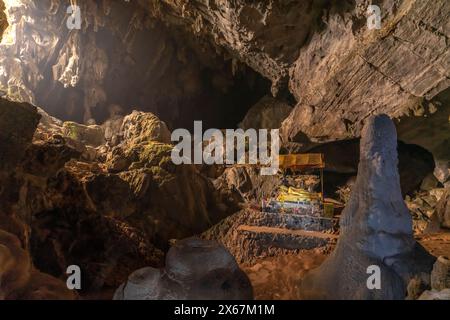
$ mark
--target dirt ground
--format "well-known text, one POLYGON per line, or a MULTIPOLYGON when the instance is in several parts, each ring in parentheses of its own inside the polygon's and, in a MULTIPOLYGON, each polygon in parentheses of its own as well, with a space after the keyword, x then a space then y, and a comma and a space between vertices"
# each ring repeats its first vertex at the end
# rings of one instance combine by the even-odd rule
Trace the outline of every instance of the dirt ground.
POLYGON ((304 251, 298 254, 289 254, 257 260, 255 264, 251 266, 240 266, 246 272, 249 277, 254 289, 255 300, 298 300, 298 283, 302 279, 306 272, 319 266, 325 259, 327 255, 321 250, 316 249, 314 250, 304 251))
MULTIPOLYGON (((298 285, 300 281, 308 271, 317 267, 323 262, 331 250, 325 251, 318 249, 304 251, 298 254, 287 254, 274 257, 258 259, 254 265, 241 265, 241 268, 246 272, 250 279, 254 289, 255 299, 260 300, 298 300, 298 285)), ((420 236, 416 238, 430 253, 437 257, 441 255, 450 257, 450 232, 420 236)))

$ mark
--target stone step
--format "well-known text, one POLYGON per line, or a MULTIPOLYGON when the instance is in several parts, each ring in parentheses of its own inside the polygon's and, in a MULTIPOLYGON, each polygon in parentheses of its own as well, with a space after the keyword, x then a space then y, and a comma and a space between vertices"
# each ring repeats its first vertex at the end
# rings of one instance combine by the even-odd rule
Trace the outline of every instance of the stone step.
POLYGON ((252 242, 255 252, 261 252, 270 248, 276 248, 290 250, 307 250, 324 246, 336 243, 338 235, 315 231, 297 230, 264 226, 260 226, 240 225, 237 230, 246 241, 247 242, 252 242))

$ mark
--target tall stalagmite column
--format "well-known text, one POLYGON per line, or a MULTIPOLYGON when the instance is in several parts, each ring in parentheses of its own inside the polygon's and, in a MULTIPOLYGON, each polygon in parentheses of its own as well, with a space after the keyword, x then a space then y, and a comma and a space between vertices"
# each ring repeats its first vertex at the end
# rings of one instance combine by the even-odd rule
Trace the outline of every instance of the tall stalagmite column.
POLYGON ((323 265, 311 272, 302 282, 300 288, 302 297, 306 299, 404 299, 406 294, 406 285, 413 276, 419 276, 429 283, 429 275, 434 259, 413 239, 412 218, 402 198, 397 165, 397 136, 395 126, 387 115, 371 116, 367 121, 363 130, 360 151, 360 160, 357 179, 352 191, 352 195, 341 217, 341 234, 336 249, 323 265), (370 276, 378 267, 380 271, 381 287, 372 289, 370 276))

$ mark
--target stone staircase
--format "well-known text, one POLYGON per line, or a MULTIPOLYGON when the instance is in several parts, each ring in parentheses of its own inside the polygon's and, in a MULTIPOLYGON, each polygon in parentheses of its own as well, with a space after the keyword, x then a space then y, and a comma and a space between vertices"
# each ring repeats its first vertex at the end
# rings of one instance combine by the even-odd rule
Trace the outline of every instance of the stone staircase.
POLYGON ((282 253, 296 252, 318 248, 326 248, 337 243, 338 236, 336 231, 337 225, 337 219, 331 219, 301 215, 260 212, 259 211, 247 212, 250 215, 244 224, 239 225, 235 230, 234 245, 239 248, 239 261, 243 261, 250 262, 257 258, 272 256, 282 253))
POLYGON ((338 237, 337 235, 323 232, 302 230, 293 230, 281 228, 256 226, 242 225, 236 230, 243 235, 247 240, 257 242, 258 246, 263 248, 276 247, 281 249, 294 250, 307 250, 325 246, 336 242, 338 237))
POLYGON ((291 214, 277 213, 265 212, 261 212, 259 221, 258 221, 257 225, 262 226, 266 226, 278 228, 284 228, 292 230, 300 230, 317 231, 321 232, 330 233, 337 232, 339 228, 338 224, 339 220, 335 218, 333 219, 307 215, 291 214))

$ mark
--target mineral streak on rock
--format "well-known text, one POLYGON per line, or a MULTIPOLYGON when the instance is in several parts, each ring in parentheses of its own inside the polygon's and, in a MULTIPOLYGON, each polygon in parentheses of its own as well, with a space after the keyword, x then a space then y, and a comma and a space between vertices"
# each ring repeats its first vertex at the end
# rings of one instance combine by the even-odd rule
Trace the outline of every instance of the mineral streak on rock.
POLYGON ((238 266, 232 255, 222 246, 216 242, 194 238, 178 241, 169 251, 166 258, 166 265, 164 269, 146 268, 138 270, 129 277, 127 282, 120 286, 115 293, 114 300, 156 300, 160 299, 169 300, 195 300, 199 299, 216 300, 249 300, 253 298, 253 291, 249 280, 245 274, 238 266))
POLYGON ((369 117, 363 129, 362 136, 358 175, 349 201, 341 216, 341 234, 336 249, 323 265, 311 272, 301 283, 300 293, 303 298, 348 299, 404 299, 408 282, 414 275, 429 274, 434 260, 415 241, 413 237, 411 217, 401 196, 397 166, 397 137, 393 122, 385 115, 369 117), (367 287, 368 269, 373 264, 381 269, 381 288, 372 290, 367 287))

